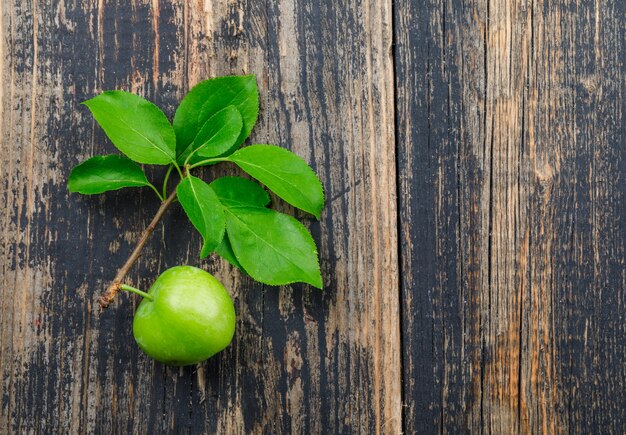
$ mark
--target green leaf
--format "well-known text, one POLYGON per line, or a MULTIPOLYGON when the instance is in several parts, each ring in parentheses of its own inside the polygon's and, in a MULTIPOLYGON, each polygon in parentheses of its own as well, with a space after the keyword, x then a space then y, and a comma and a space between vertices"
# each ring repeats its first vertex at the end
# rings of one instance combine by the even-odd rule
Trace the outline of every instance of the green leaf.
POLYGON ((240 177, 222 177, 213 181, 210 185, 217 195, 221 203, 226 207, 242 207, 253 206, 264 207, 270 202, 270 198, 266 191, 257 182, 240 177))
MULTIPOLYGON (((217 179, 210 183, 210 187, 214 190, 222 204, 226 207, 242 207, 252 206, 265 207, 270 201, 270 197, 261 185, 251 180, 239 177, 230 177, 226 176, 217 179)), ((227 234, 225 234, 221 244, 216 248, 215 252, 222 257, 245 273, 247 273, 236 258, 227 234)))
POLYGON ((192 223, 202 236, 204 241, 200 256, 202 258, 208 256, 221 242, 224 235, 225 227, 225 219, 224 210, 217 196, 211 187, 200 179, 190 175, 184 178, 179 184, 177 188, 177 196, 187 215, 192 223))
POLYGON ((234 266, 241 270, 242 272, 246 273, 245 271, 237 259, 232 249, 232 247, 227 234, 224 234, 222 241, 215 250, 215 252, 234 266))
POLYGON ((234 146, 240 145, 250 134, 258 116, 258 92, 255 75, 246 76, 227 76, 206 80, 194 86, 184 98, 176 111, 173 123, 176 134, 178 155, 182 154, 189 144, 192 143, 206 121, 219 111, 230 105, 236 106, 243 120, 243 126, 234 146))
POLYGON ((295 219, 265 207, 270 201, 269 195, 257 182, 239 177, 223 177, 213 181, 210 185, 223 205, 226 213, 227 234, 216 252, 234 265, 238 267, 258 281, 272 285, 281 285, 297 282, 305 282, 321 288, 322 284, 315 243, 305 227, 295 219))
POLYGON ((228 106, 212 116, 207 120, 194 140, 182 153, 178 158, 178 162, 182 165, 190 154, 195 151, 195 155, 190 160, 191 164, 199 162, 205 158, 209 158, 218 156, 232 152, 243 126, 243 121, 239 112, 235 106, 228 106))
POLYGON ((94 117, 117 148, 133 160, 140 163, 155 164, 168 164, 174 162, 176 155, 176 139, 174 131, 167 118, 159 108, 150 102, 134 94, 122 91, 108 91, 83 103, 90 109, 94 117))
POLYGON ((303 159, 287 150, 273 145, 252 145, 241 149, 232 154, 228 159, 233 162, 250 175, 258 180, 283 199, 292 205, 314 215, 319 219, 324 202, 323 191, 321 183, 316 175, 303 159))
POLYGON ((298 221, 292 217, 267 208, 257 207, 238 207, 226 207, 226 221, 227 233, 235 256, 246 272, 256 280, 269 285, 284 285, 296 282, 305 282, 322 289, 322 282, 315 242, 305 227, 298 221))
POLYGON ((68 179, 68 188, 70 192, 76 192, 84 194, 98 194, 107 191, 120 189, 126 187, 141 187, 150 185, 141 167, 126 157, 118 155, 108 155, 104 156, 96 156, 89 159, 73 168, 68 179))

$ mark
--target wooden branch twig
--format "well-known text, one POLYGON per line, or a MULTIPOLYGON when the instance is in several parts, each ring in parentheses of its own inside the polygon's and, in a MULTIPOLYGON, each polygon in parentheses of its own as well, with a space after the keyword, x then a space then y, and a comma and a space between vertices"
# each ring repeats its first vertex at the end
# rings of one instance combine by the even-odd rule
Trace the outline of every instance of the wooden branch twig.
POLYGON ((175 188, 165 201, 164 200, 152 220, 141 236, 135 248, 126 262, 118 271, 114 279, 103 295, 98 298, 98 302, 102 311, 108 307, 112 302, 119 291, 125 277, 140 256, 143 249, 148 240, 163 216, 176 197, 176 190, 175 188))

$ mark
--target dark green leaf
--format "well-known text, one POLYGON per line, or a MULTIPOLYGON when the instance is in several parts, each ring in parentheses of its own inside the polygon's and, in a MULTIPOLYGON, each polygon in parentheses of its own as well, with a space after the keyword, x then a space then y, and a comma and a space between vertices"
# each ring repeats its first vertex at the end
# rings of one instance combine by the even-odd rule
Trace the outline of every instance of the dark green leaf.
POLYGON ((176 156, 176 139, 174 131, 168 120, 158 107, 146 100, 134 94, 122 91, 108 91, 83 103, 91 110, 94 117, 117 148, 133 160, 140 163, 155 164, 168 164, 174 161, 176 156))
POLYGON ((245 271, 237 259, 232 249, 232 247, 227 234, 224 234, 222 241, 219 246, 215 250, 215 252, 234 266, 241 270, 242 272, 246 273, 245 271))
POLYGON ((236 164, 247 173, 261 182, 280 197, 292 205, 314 215, 319 219, 324 201, 322 185, 316 175, 303 159, 287 150, 273 145, 253 145, 240 149, 227 158, 236 164))
POLYGON ((217 179, 210 184, 211 188, 213 189, 224 206, 229 207, 252 206, 265 207, 270 201, 269 195, 257 182, 240 177, 222 177, 217 179))
POLYGON ((231 153, 235 146, 243 125, 243 121, 239 112, 235 106, 228 106, 212 116, 207 120, 194 140, 182 153, 178 158, 178 162, 182 165, 191 152, 196 151, 190 160, 191 164, 199 162, 205 158, 209 158, 231 153))
POLYGON ((298 282, 308 283, 322 289, 322 283, 315 242, 305 227, 298 221, 292 217, 267 208, 257 207, 226 207, 226 223, 228 236, 235 256, 248 274, 256 280, 271 285, 282 285, 298 282))
POLYGON ((255 75, 247 76, 228 76, 211 79, 201 82, 191 89, 182 101, 176 112, 173 123, 176 134, 178 155, 180 155, 195 138, 206 121, 216 113, 230 105, 235 105, 243 118, 243 126, 234 146, 240 145, 250 134, 258 116, 258 92, 255 75))
POLYGON ((204 239, 204 243, 201 252, 201 258, 208 256, 220 243, 224 235, 225 225, 225 219, 224 210, 217 196, 211 187, 203 181, 198 178, 192 176, 188 176, 179 183, 177 190, 177 196, 187 215, 195 227, 200 233, 204 239))
POLYGON ((126 157, 118 155, 108 155, 106 156, 96 156, 89 159, 73 168, 68 180, 68 188, 70 192, 76 192, 84 194, 98 194, 107 191, 120 189, 126 187, 138 187, 150 185, 141 167, 126 157))

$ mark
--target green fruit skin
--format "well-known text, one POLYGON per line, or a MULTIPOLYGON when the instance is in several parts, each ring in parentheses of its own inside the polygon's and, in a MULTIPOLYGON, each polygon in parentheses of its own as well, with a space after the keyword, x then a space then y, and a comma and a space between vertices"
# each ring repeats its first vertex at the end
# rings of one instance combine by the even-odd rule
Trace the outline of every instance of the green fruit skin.
POLYGON ((195 364, 205 360, 227 347, 234 335, 236 319, 235 311, 232 300, 224 287, 215 277, 203 270, 190 266, 177 266, 167 270, 159 276, 148 292, 154 298, 153 302, 144 297, 136 312, 133 324, 133 334, 140 348, 153 359, 171 365, 186 365, 195 364))

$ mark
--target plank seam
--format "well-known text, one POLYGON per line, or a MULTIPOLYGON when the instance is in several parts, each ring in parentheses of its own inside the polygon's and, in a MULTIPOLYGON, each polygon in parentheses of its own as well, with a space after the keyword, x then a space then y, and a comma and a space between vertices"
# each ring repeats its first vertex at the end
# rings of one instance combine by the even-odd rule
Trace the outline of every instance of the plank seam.
POLYGON ((400 184, 399 171, 401 167, 400 160, 399 119, 398 112, 398 83, 397 60, 399 56, 396 38, 396 19, 397 5, 396 1, 392 0, 391 23, 391 42, 392 52, 390 53, 393 78, 392 96, 394 121, 393 126, 396 173, 395 181, 396 199, 396 236, 398 287, 398 305, 399 337, 401 354, 399 360, 400 370, 398 375, 400 379, 401 408, 400 410, 401 420, 400 424, 402 433, 407 433, 406 423, 406 391, 404 379, 405 363, 404 365, 405 343, 404 316, 404 302, 403 297, 404 291, 403 268, 403 260, 402 237, 401 197, 402 193, 400 184))

